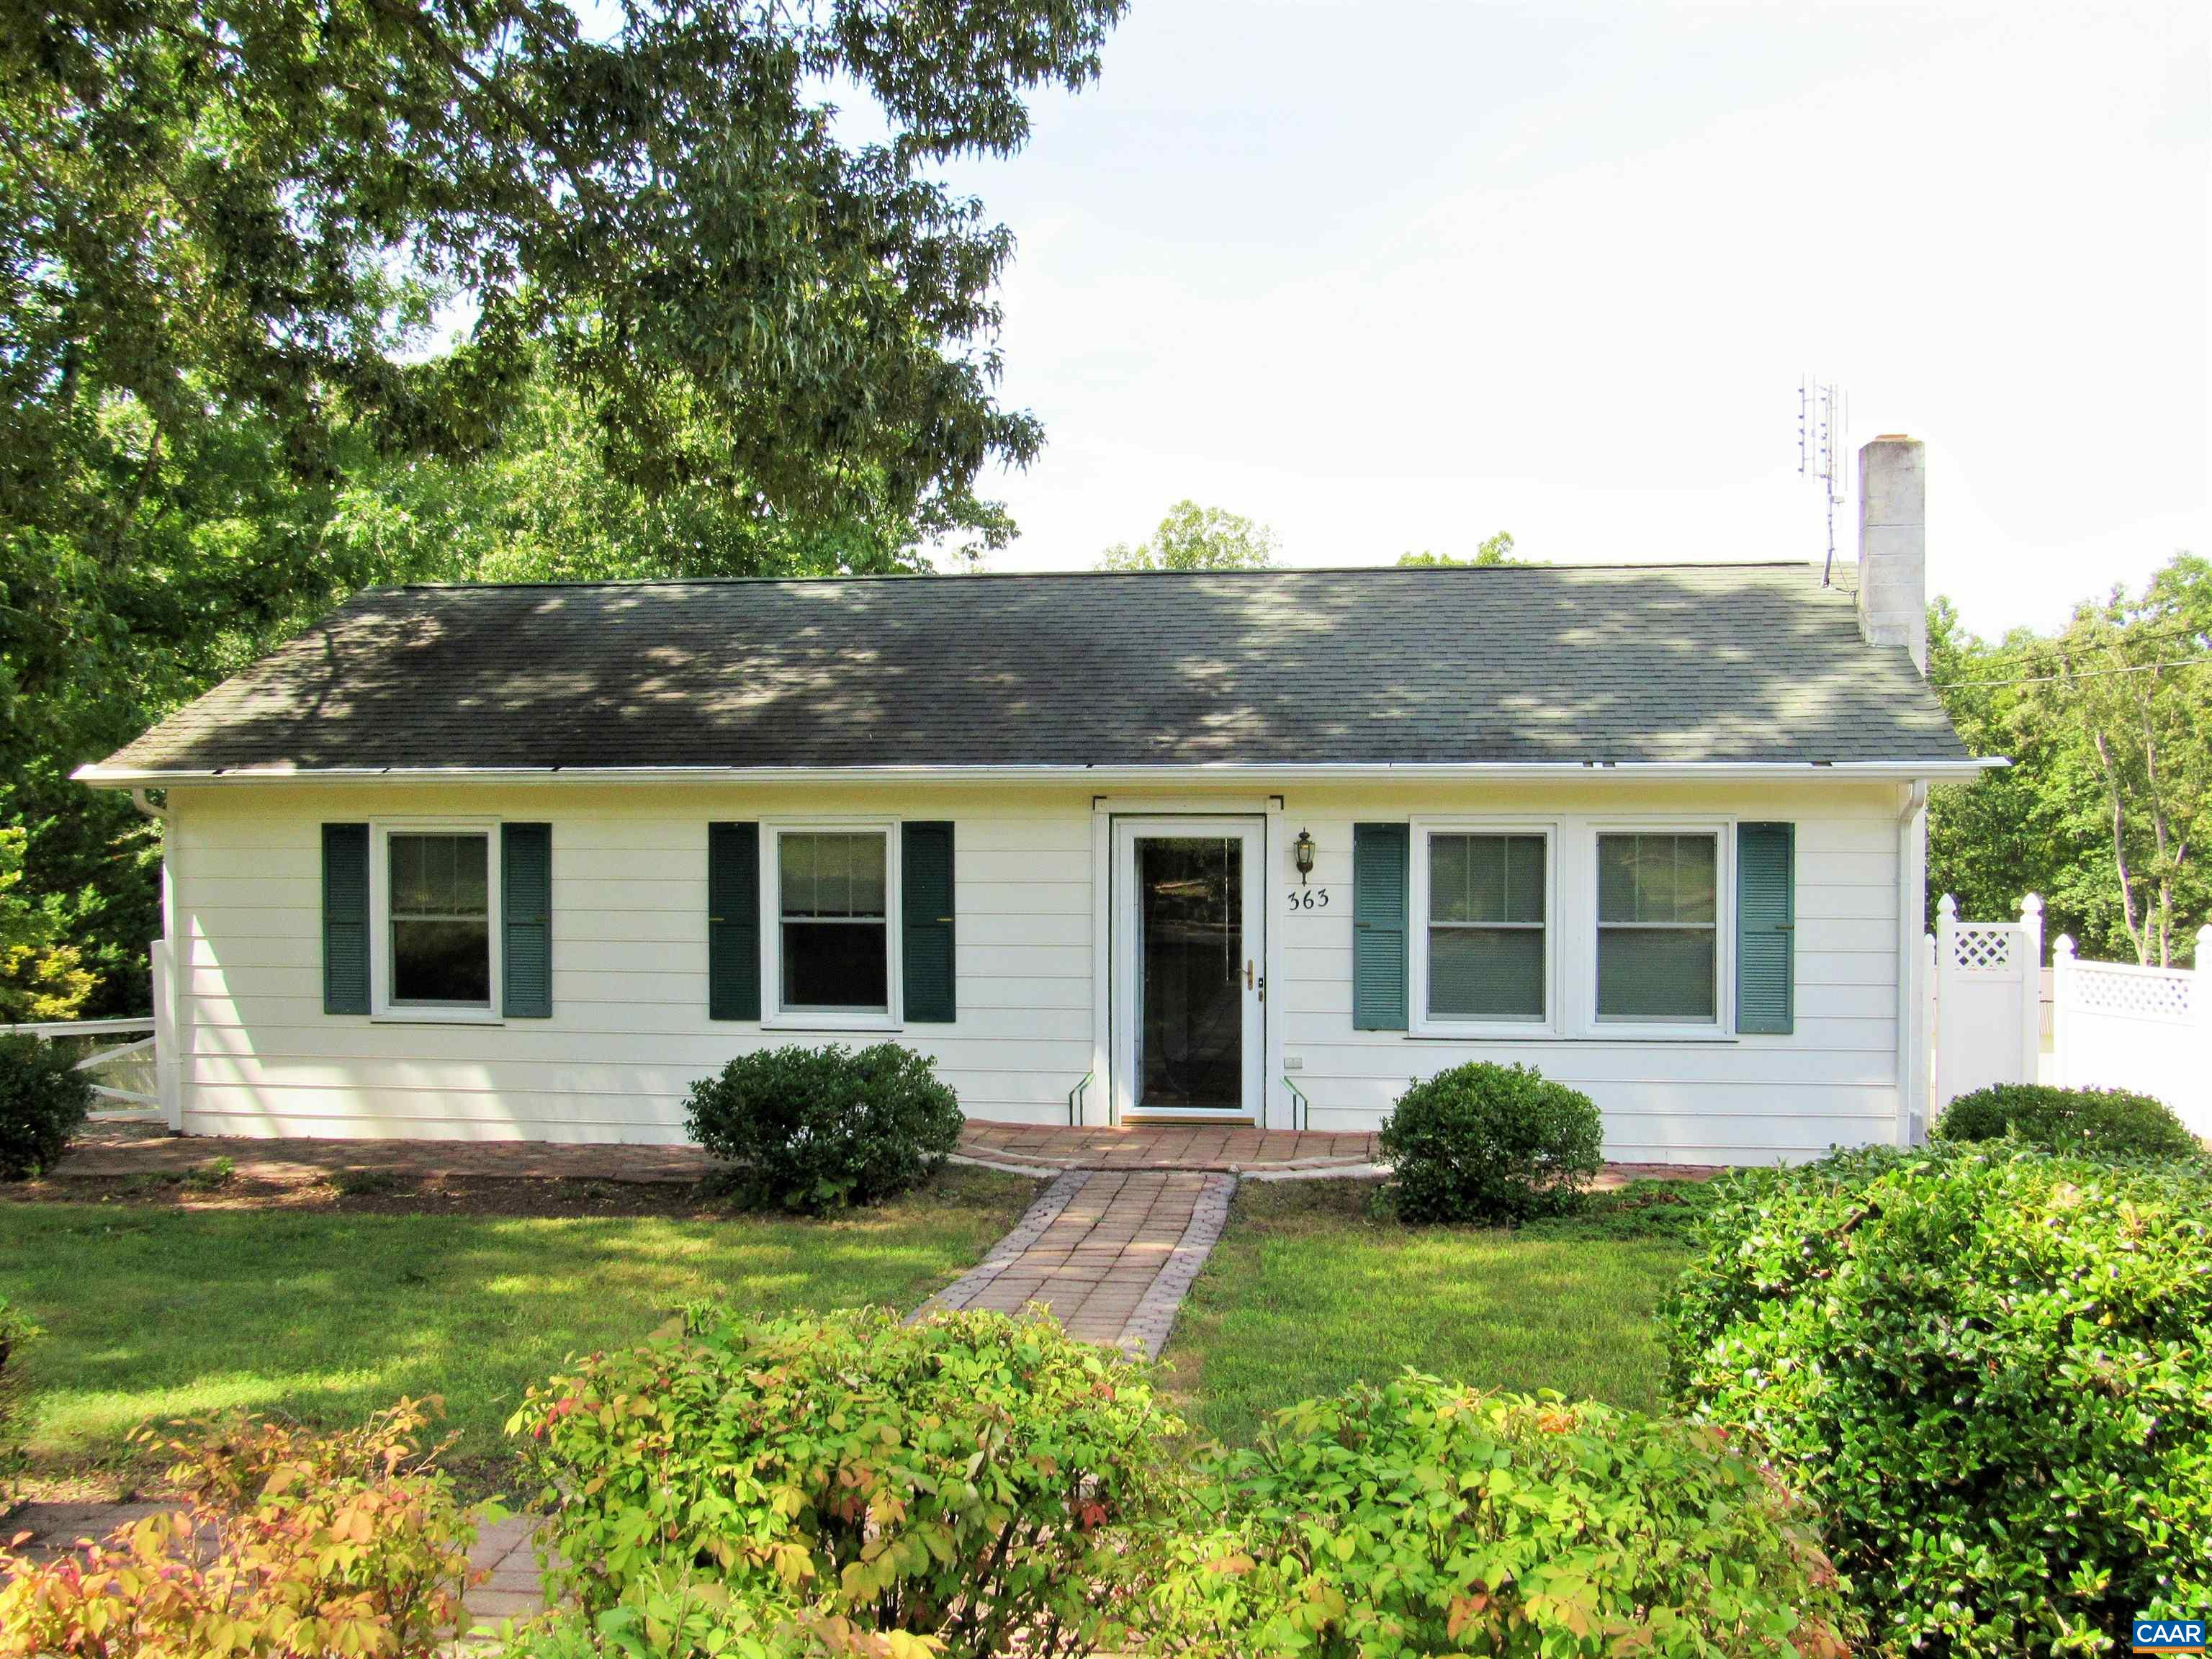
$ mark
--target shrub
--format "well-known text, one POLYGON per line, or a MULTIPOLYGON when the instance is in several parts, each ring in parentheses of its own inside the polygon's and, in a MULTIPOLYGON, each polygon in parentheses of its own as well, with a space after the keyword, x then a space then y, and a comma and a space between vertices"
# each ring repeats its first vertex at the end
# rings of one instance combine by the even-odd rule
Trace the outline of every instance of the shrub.
POLYGON ((844 1205, 874 1203, 909 1188, 939 1167, 957 1144, 963 1118, 954 1093, 937 1079, 931 1058, 884 1042, 855 1053, 838 1044, 814 1050, 795 1046, 749 1054, 732 1060, 718 1076, 693 1085, 688 1121, 690 1136, 712 1154, 737 1166, 740 1190, 750 1203, 817 1212, 844 1205))
POLYGON ((12 1308, 4 1296, 0 1296, 0 1512, 4 1512, 13 1479, 22 1467, 21 1423, 22 1384, 21 1358, 22 1349, 40 1333, 23 1315, 12 1308))
POLYGON ((1288 1655, 1389 1656, 1462 1653, 1553 1658, 1638 1652, 1842 1657, 1849 1619, 1840 1589, 1798 1504, 1711 1431, 1692 1430, 1592 1402, 1486 1395, 1409 1372, 1383 1387, 1367 1384, 1287 1409, 1251 1450, 1209 1455, 1196 1497, 1211 1525, 1182 1541, 1154 1598, 1153 1650, 1197 1656, 1288 1655))
POLYGON ((91 1084, 83 1074, 74 1070, 74 1060, 66 1050, 27 1036, 0 1035, 0 1180, 20 1180, 42 1173, 58 1160, 73 1133, 83 1122, 94 1097, 91 1084))
POLYGON ((2212 1588, 2212 1364, 2203 1336, 2212 1319, 2212 1200, 2194 1165, 2104 1164, 2012 1147, 1844 1153, 1802 1170, 1746 1173, 1708 1225, 1706 1253, 1667 1308, 1674 1389, 1697 1418, 1746 1431, 1776 1456, 1825 1515, 1828 1541, 1883 1642, 1968 1655, 2105 1650, 2135 1613, 2204 1607, 2212 1588))
POLYGON ((1126 1588, 1144 1571, 1146 1539, 1175 1488, 1165 1438, 1182 1427, 1154 1401, 1151 1370, 1066 1336, 1054 1324, 981 1313, 950 1314, 909 1328, 880 1309, 744 1324, 699 1308, 642 1346, 595 1357, 530 1395, 508 1425, 544 1485, 551 1544, 566 1560, 548 1579, 592 1615, 622 1606, 643 1586, 703 1575, 750 1608, 786 1606, 872 1632, 939 1637, 951 1655, 995 1655, 1019 1631, 1034 1653, 1083 1652, 1118 1631, 1126 1588))
POLYGON ((2118 1090, 2072 1089, 2032 1084, 1999 1084, 1960 1095, 1948 1106, 1930 1129, 1934 1138, 1955 1143, 2000 1139, 2008 1135, 2054 1152, 2094 1157, 2189 1157, 2199 1152, 2198 1143, 2172 1110, 2154 1097, 2118 1090))
POLYGON ((467 1625, 462 1601, 475 1525, 416 1439, 428 1417, 423 1406, 404 1401, 356 1435, 322 1438, 250 1420, 167 1445, 179 1460, 173 1475, 194 1498, 188 1510, 148 1516, 78 1552, 42 1563, 0 1553, 0 1653, 88 1653, 106 1659, 170 1659, 181 1655, 228 1655, 233 1659, 306 1659, 365 1655, 409 1659, 438 1653, 467 1625))
POLYGON ((1413 1084, 1400 1098, 1378 1140, 1383 1160, 1394 1168, 1397 1213, 1409 1222, 1516 1223, 1534 1216, 1560 1213, 1572 1205, 1581 1187, 1601 1169, 1601 1121, 1589 1097, 1545 1079, 1534 1068, 1474 1061, 1413 1084))
POLYGON ((866 1630, 848 1619, 781 1607, 749 1605, 723 1584, 696 1577, 652 1574, 633 1583, 617 1606, 592 1618, 567 1607, 513 1630, 501 1651, 501 1659, 927 1659, 945 1650, 936 1638, 866 1630))

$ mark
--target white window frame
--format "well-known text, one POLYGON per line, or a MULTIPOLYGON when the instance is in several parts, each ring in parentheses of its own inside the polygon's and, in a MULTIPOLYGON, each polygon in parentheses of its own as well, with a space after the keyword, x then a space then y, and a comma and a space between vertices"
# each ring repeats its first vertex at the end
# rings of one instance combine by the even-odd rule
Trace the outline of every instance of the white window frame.
POLYGON ((902 924, 901 819, 810 817, 763 820, 766 846, 760 874, 762 1024, 764 1030, 855 1031, 896 1031, 903 1027, 902 924), (783 926, 781 889, 781 842, 787 835, 881 833, 885 842, 885 890, 886 1010, 787 1009, 782 1003, 781 949, 783 926))
POLYGON ((497 1025, 502 1024, 503 981, 501 846, 501 820, 495 817, 373 819, 371 825, 371 924, 370 935, 371 1019, 387 1022, 497 1025), (391 996, 390 838, 394 835, 482 835, 487 842, 486 876, 489 1001, 484 1006, 395 1002, 391 996))
POLYGON ((1561 1035, 1566 1002, 1562 981, 1559 848, 1561 840, 1558 820, 1545 818, 1414 818, 1411 823, 1409 887, 1409 1033, 1417 1036, 1520 1041, 1554 1038, 1561 1035), (1544 990, 1546 1014, 1541 1019, 1472 1021, 1436 1018, 1430 1015, 1429 966, 1431 839, 1437 836, 1540 836, 1545 844, 1544 990))
POLYGON ((1591 818, 1585 823, 1580 845, 1583 868, 1581 884, 1586 907, 1580 930, 1584 970, 1577 975, 1576 1036, 1597 1039, 1645 1042, 1735 1040, 1734 948, 1735 930, 1735 817, 1645 816, 1619 818, 1591 818), (1618 835, 1707 835, 1715 840, 1715 1015, 1711 1020, 1650 1021, 1600 1020, 1597 1014, 1600 912, 1600 837, 1618 835))

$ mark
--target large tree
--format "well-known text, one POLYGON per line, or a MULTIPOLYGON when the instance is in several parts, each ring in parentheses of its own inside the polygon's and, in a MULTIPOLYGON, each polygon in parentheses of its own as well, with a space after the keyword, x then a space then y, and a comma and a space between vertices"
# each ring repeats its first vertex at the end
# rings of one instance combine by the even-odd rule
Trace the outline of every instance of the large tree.
POLYGON ((0 819, 27 832, 20 895, 76 940, 103 981, 93 1012, 142 1001, 143 942, 153 927, 152 832, 121 800, 72 788, 66 775, 357 586, 388 580, 919 569, 928 544, 999 544, 1011 526, 978 490, 988 466, 1026 463, 1041 441, 1034 418, 996 403, 995 287, 1012 239, 930 174, 944 157, 1021 146, 1030 88, 1085 84, 1124 0, 828 0, 817 4, 632 3, 606 34, 586 34, 568 0, 62 0, 0 12, 0 819), (876 142, 847 138, 833 98, 868 104, 876 142))
POLYGON ((2087 956, 2162 963, 2191 957, 2195 927, 2212 917, 2212 877, 2203 842, 2212 812, 2212 564, 2179 554, 2137 594, 2120 589, 2078 607, 2065 628, 2046 636, 2023 629, 1990 643, 1968 634, 1945 601, 1930 611, 1930 677, 1974 752, 2007 755, 2014 763, 1966 786, 1940 787, 1930 799, 1929 897, 1953 891, 1968 915, 2007 916, 2026 890, 2045 896, 2049 933, 2071 933, 2087 956))

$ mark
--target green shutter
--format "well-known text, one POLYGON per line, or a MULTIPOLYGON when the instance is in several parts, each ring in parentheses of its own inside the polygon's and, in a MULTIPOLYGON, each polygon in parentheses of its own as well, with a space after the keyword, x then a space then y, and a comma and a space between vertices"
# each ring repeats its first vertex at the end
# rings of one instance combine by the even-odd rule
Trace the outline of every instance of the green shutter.
POLYGON ((904 1018, 908 1023, 952 1023, 957 1018, 955 957, 953 824, 948 822, 905 823, 902 827, 901 882, 904 1018))
POLYGON ((1403 823, 1365 823, 1353 826, 1353 1024, 1358 1030, 1402 1030, 1407 1029, 1409 826, 1403 823))
POLYGON ((371 1009, 369 826, 366 823, 325 823, 322 826, 324 1001, 326 1014, 368 1014, 371 1009))
POLYGON ((1737 827, 1736 1028, 1744 1034, 1788 1034, 1794 1030, 1794 824, 1784 823, 1745 823, 1737 827))
POLYGON ((550 938, 550 825, 546 823, 508 823, 501 827, 502 954, 502 1014, 508 1018, 550 1018, 552 1012, 550 938))
POLYGON ((750 1021, 761 1018, 760 951, 760 875, 758 826, 752 823, 715 823, 708 824, 708 902, 709 1013, 712 1019, 750 1021))

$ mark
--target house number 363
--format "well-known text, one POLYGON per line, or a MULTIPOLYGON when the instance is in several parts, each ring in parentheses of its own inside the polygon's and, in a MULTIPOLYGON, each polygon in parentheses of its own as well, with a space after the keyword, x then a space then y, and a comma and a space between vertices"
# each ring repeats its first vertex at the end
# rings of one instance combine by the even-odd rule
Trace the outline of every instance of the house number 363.
POLYGON ((1321 910, 1328 908, 1330 902, 1329 890, 1325 887, 1293 889, 1289 890, 1289 908, 1292 912, 1321 910))

